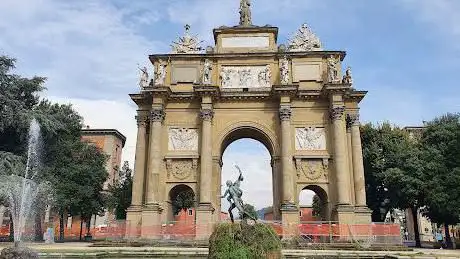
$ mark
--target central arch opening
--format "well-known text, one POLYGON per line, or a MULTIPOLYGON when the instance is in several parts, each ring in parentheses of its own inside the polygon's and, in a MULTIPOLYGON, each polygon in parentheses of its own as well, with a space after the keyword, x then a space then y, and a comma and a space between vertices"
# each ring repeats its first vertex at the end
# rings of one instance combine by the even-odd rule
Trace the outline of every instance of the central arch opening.
MULTIPOLYGON (((220 181, 220 193, 223 194, 227 188, 226 183, 229 180, 234 182, 238 179, 239 173, 235 166, 238 165, 242 171, 244 180, 241 182, 240 187, 243 192, 242 199, 244 203, 254 206, 256 212, 259 219, 274 219, 278 217, 277 213, 278 209, 276 205, 278 198, 279 188, 277 187, 276 170, 272 163, 275 152, 274 140, 262 131, 258 129, 250 127, 243 127, 232 131, 225 136, 222 142, 221 149, 221 159, 222 163, 220 181)), ((229 220, 228 211, 231 203, 225 198, 220 199, 221 220, 229 220)), ((239 216, 237 208, 232 212, 235 218, 239 216)))

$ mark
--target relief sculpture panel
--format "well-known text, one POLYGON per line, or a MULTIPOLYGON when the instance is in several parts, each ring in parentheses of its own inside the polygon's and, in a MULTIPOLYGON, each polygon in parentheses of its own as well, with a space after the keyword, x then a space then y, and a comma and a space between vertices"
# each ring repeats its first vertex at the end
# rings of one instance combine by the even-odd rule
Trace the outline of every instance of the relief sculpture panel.
POLYGON ((196 180, 196 173, 198 165, 198 160, 196 159, 167 159, 166 164, 168 179, 172 181, 195 180, 196 180))
POLYGON ((220 76, 222 84, 222 88, 252 88, 271 87, 271 77, 272 75, 270 65, 264 66, 226 66, 221 68, 220 76))
POLYGON ((168 142, 168 146, 169 150, 174 151, 198 151, 198 133, 197 129, 183 128, 170 128, 168 134, 169 139, 168 142))
POLYGON ((326 150, 326 139, 325 128, 308 127, 303 128, 296 128, 295 140, 295 144, 296 150, 326 150))
POLYGON ((295 163, 298 179, 303 182, 328 181, 328 159, 296 159, 295 163))

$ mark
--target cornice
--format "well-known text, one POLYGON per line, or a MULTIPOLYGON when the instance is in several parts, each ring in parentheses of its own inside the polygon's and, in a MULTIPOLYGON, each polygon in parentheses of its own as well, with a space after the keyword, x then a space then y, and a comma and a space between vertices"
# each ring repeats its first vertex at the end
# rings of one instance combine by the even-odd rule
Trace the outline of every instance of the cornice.
POLYGON ((345 95, 345 100, 348 101, 357 101, 355 102, 360 103, 366 95, 369 92, 367 91, 357 91, 353 89, 352 88, 346 96, 345 95))
POLYGON ((335 55, 339 56, 342 62, 345 57, 347 52, 343 51, 307 51, 303 52, 249 52, 233 53, 235 52, 227 53, 203 53, 181 54, 153 54, 148 56, 152 64, 159 59, 165 60, 178 59, 183 59, 187 60, 194 59, 200 60, 205 58, 214 59, 223 58, 221 59, 230 58, 239 58, 243 59, 252 58, 281 58, 285 56, 289 56, 290 58, 309 57, 322 57, 326 58, 331 55, 335 55))
POLYGON ((272 88, 272 92, 274 96, 288 96, 292 97, 296 96, 298 91, 299 85, 274 85, 272 88))

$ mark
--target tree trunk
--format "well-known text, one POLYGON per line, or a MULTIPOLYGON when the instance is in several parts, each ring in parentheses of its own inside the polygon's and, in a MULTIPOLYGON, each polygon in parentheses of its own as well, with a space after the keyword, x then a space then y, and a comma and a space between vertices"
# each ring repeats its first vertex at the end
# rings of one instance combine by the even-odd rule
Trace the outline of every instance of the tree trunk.
POLYGON ((415 243, 416 247, 420 248, 421 246, 420 235, 419 231, 418 218, 418 208, 416 207, 414 207, 410 210, 412 210, 412 215, 414 227, 414 236, 416 244, 415 243))
POLYGON ((35 241, 43 241, 43 236, 42 221, 41 212, 38 208, 35 212, 35 241))
POLYGON ((80 215, 80 227, 79 240, 82 241, 82 233, 83 223, 83 219, 80 215))
POLYGON ((10 225, 9 223, 10 227, 9 240, 10 242, 14 242, 14 226, 12 214, 10 212, 10 225))
POLYGON ((88 217, 90 218, 86 220, 86 236, 89 236, 90 234, 91 221, 91 217, 88 217))
POLYGON ((64 241, 64 212, 62 211, 60 212, 59 229, 59 241, 62 242, 64 241))
POLYGON ((452 249, 453 247, 453 245, 451 237, 449 231, 449 225, 446 223, 444 223, 445 236, 446 244, 447 248, 452 249))

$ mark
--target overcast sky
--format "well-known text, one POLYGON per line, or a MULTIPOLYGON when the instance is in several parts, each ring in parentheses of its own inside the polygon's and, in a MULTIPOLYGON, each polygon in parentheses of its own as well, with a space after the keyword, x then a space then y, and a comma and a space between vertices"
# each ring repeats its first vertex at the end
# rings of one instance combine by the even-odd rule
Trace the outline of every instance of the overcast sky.
MULTIPOLYGON (((123 156, 133 165, 136 134, 136 124, 134 118, 136 108, 127 95, 137 91, 138 73, 137 64, 149 66, 147 56, 154 53, 166 53, 170 51, 169 43, 182 33, 185 22, 192 25, 192 31, 205 41, 205 45, 212 45, 212 29, 224 25, 237 25, 239 0, 81 0, 77 1, 59 0, 0 0, 0 53, 17 58, 18 73, 28 76, 38 75, 48 77, 46 96, 52 100, 62 102, 71 102, 84 117, 87 124, 94 128, 116 128, 128 137, 123 156)), ((257 25, 269 24, 280 28, 279 43, 283 43, 305 22, 309 24, 328 50, 344 50, 348 53, 344 63, 352 67, 356 89, 370 91, 361 105, 361 119, 366 122, 379 122, 387 120, 399 125, 417 125, 442 113, 460 111, 459 77, 460 65, 460 1, 456 0, 282 0, 253 0, 253 22, 257 25)), ((244 169, 254 176, 247 178, 248 188, 246 195, 259 208, 271 202, 271 184, 268 152, 259 144, 252 142, 239 142, 230 146, 225 155, 228 161, 238 160, 244 169), (270 187, 263 190, 252 188, 261 178, 270 187)), ((225 174, 235 176, 234 172, 225 168, 225 174)))

